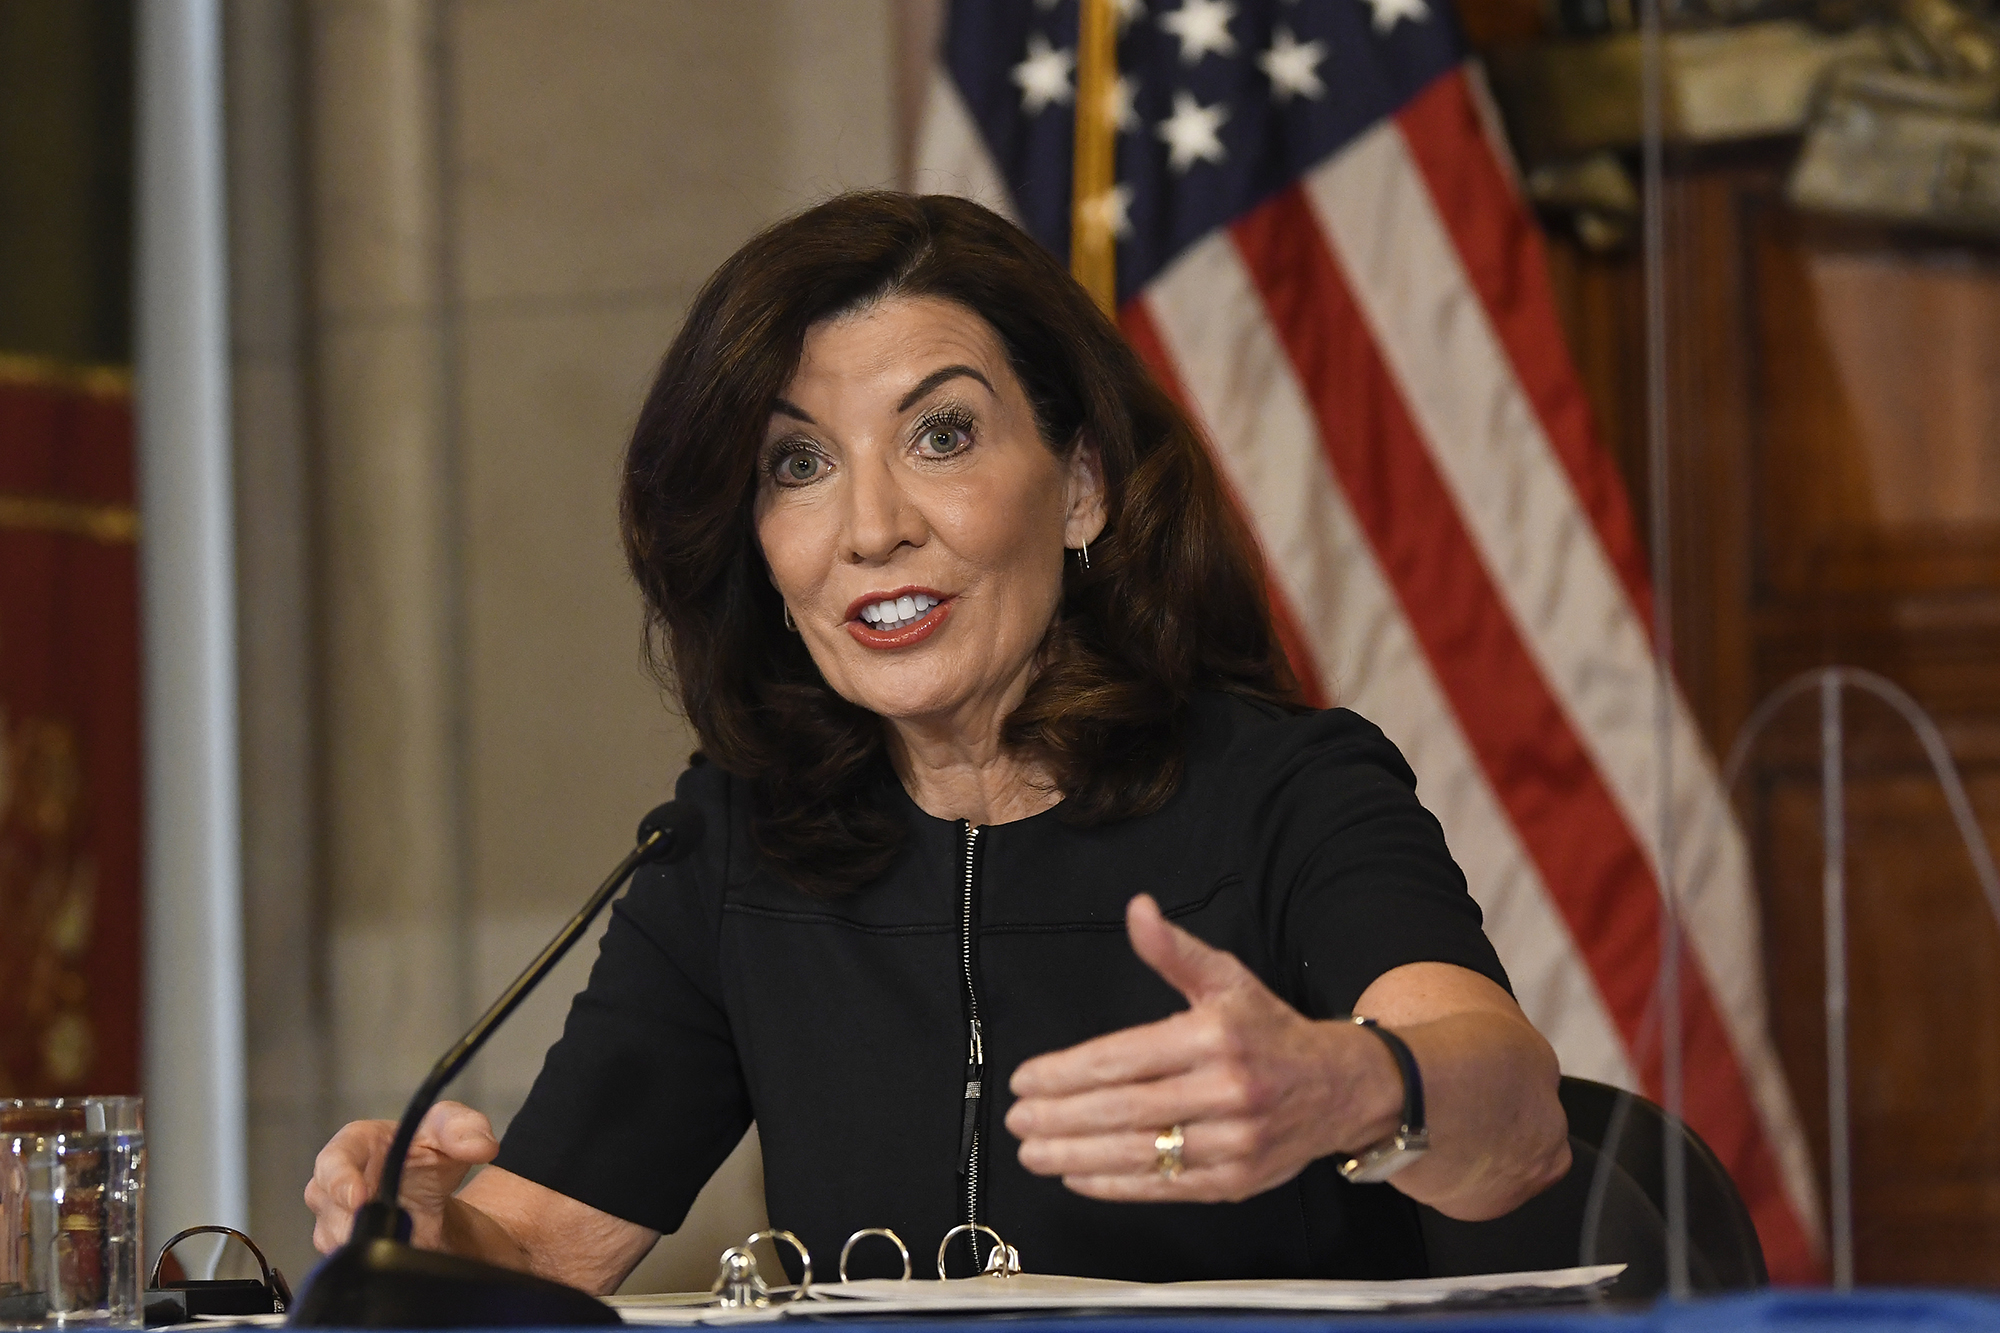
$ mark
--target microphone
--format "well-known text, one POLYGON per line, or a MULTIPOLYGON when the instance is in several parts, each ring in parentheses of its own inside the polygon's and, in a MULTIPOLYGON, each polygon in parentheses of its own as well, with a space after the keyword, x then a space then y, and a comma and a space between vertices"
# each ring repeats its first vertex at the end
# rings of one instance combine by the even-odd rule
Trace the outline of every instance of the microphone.
POLYGON ((623 1321, 610 1306, 568 1285, 465 1257, 411 1247, 411 1220, 398 1201, 405 1161, 421 1121, 445 1088, 578 940, 607 903, 642 864, 678 862, 699 846, 704 826, 698 810, 669 801, 655 808, 639 823, 636 844, 570 920, 433 1067, 411 1099, 399 1123, 374 1197, 357 1210, 349 1241, 322 1262, 300 1294, 286 1322, 301 1327, 425 1328, 617 1324, 623 1321))

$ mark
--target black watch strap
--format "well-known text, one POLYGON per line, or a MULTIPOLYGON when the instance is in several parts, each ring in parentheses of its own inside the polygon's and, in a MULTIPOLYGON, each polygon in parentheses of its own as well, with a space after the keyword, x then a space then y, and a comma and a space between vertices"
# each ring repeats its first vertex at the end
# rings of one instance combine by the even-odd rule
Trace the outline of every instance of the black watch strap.
POLYGON ((1366 1029, 1382 1041, 1397 1064, 1403 1085, 1404 1101, 1400 1127, 1394 1135, 1339 1162, 1339 1171, 1344 1178, 1354 1183, 1370 1183, 1382 1181, 1423 1155, 1429 1148, 1421 1076, 1414 1055, 1402 1038, 1373 1019, 1351 1014, 1347 1020, 1366 1029))
POLYGON ((1374 1019, 1359 1015, 1350 1015, 1349 1021, 1368 1030, 1386 1045, 1399 1068, 1404 1090, 1404 1106, 1402 1114, 1402 1127, 1407 1132, 1422 1132, 1426 1129, 1422 1081, 1414 1056, 1406 1042, 1394 1032, 1382 1026, 1374 1019))

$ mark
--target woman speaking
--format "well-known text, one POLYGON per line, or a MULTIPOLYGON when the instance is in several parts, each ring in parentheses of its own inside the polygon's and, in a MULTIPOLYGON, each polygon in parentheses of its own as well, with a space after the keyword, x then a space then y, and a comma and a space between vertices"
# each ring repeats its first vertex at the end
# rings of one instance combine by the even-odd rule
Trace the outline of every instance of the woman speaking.
MULTIPOLYGON (((1425 1270, 1416 1203, 1468 1220, 1506 1213, 1563 1174, 1569 1158, 1553 1053, 1515 1005, 1464 881, 1395 746, 1354 713, 1303 709, 1268 621, 1259 558, 1192 426, 1088 297, 1029 236, 963 199, 864 192, 837 198, 759 234, 709 280, 668 353, 633 433, 622 484, 624 546, 649 612, 655 656, 703 747, 677 788, 709 830, 689 860, 643 871, 615 910, 590 979, 503 1143, 470 1107, 440 1104, 417 1139, 402 1186, 418 1242, 528 1269, 595 1291, 610 1291, 685 1211, 754 1119, 760 1129, 769 1217, 827 1257, 857 1228, 893 1227, 918 1250, 963 1222, 991 1225, 1039 1272, 1139 1279, 1420 1276, 1425 1270)), ((379 1174, 390 1125, 350 1123, 321 1152, 307 1195, 322 1250, 339 1244, 379 1174)))

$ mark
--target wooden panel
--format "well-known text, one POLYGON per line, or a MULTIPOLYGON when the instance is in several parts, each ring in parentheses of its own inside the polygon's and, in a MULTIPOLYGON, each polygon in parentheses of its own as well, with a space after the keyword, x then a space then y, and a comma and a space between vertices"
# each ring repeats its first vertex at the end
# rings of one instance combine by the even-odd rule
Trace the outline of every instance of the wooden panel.
MULTIPOLYGON (((2000 1282, 2000 930, 1973 882, 1965 852, 1927 770, 1901 770, 1862 762, 1848 792, 1851 1067, 1858 1278, 1870 1282, 2000 1282)), ((1763 794, 1761 834, 1779 1043, 1820 1163, 1827 1161, 1822 954, 1820 799, 1816 768, 1774 776, 1763 794)), ((2000 769, 1971 774, 1970 793, 1991 837, 2000 831, 2000 769)), ((1881 707, 1861 702, 1856 715, 1881 707)))
POLYGON ((1768 205, 1752 212, 1760 375, 1760 572, 1774 594, 1953 591, 2000 586, 2000 264, 1983 252, 1918 244, 1898 251, 1874 237, 1806 223, 1768 205))
POLYGON ((1543 35, 1546 27, 1546 7, 1538 0, 1457 0, 1456 9, 1462 33, 1473 46, 1482 50, 1495 46, 1534 40, 1543 35))

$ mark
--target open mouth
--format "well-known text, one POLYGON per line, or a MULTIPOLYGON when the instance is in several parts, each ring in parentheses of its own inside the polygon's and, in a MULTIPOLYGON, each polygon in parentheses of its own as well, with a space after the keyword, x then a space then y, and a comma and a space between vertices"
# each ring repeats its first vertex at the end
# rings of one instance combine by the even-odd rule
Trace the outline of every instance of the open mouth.
POLYGON ((929 638, 942 624, 953 608, 955 599, 934 589, 906 587, 867 594, 867 598, 850 605, 846 627, 850 635, 864 647, 877 650, 894 650, 910 647, 929 638))
POLYGON ((859 618, 870 628, 882 633, 891 633, 915 624, 942 600, 927 593, 912 593, 866 605, 859 611, 859 618))

